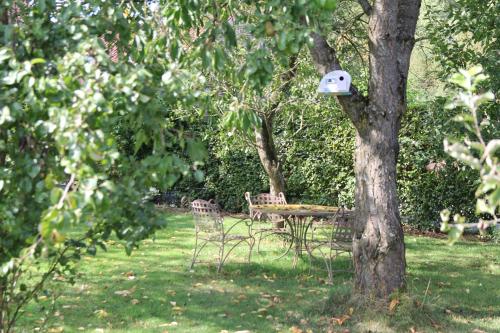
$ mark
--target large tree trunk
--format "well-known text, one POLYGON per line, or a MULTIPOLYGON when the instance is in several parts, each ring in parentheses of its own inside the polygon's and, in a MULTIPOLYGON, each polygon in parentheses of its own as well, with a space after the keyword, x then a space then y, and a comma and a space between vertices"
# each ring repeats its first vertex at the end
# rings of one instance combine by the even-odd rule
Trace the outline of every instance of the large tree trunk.
POLYGON ((261 117, 262 122, 260 127, 256 128, 255 133, 255 138, 259 157, 262 165, 269 179, 270 187, 270 193, 276 195, 280 192, 285 192, 285 183, 278 157, 274 143, 272 132, 272 118, 261 117))
MULTIPOLYGON (((405 252, 403 231, 401 227, 396 186, 396 165, 398 153, 398 134, 400 126, 400 120, 406 108, 406 87, 410 58, 414 43, 414 34, 420 6, 420 0, 376 0, 372 7, 366 0, 358 0, 369 19, 370 82, 368 99, 360 94, 355 87, 351 87, 352 96, 340 96, 338 99, 344 111, 350 118, 357 131, 355 159, 356 190, 355 197, 355 217, 353 243, 353 257, 355 268, 355 287, 358 292, 380 298, 387 298, 389 294, 405 286, 405 252)), ((332 70, 336 70, 341 68, 335 51, 321 35, 313 34, 314 43, 310 50, 319 72, 323 75, 332 70)))
POLYGON ((353 255, 355 267, 355 286, 359 292, 373 294, 379 297, 384 297, 397 289, 404 287, 405 281, 405 253, 403 233, 400 223, 396 185, 396 165, 398 144, 397 139, 397 130, 391 124, 390 120, 382 118, 377 121, 378 123, 363 129, 358 129, 356 140, 355 165, 356 185, 355 206, 356 220, 353 242, 353 255))

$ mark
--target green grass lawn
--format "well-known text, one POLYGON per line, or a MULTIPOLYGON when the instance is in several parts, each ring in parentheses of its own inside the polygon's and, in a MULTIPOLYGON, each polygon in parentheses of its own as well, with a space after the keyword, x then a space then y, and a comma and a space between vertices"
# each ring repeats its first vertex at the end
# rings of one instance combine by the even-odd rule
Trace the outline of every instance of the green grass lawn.
MULTIPOLYGON (((351 275, 347 273, 336 274, 333 287, 324 283, 328 276, 321 262, 310 263, 306 256, 296 268, 292 268, 292 254, 277 261, 272 259, 277 253, 255 254, 251 264, 244 263, 246 247, 242 246, 228 261, 221 274, 217 274, 215 264, 199 264, 191 272, 188 268, 194 242, 192 219, 188 214, 166 215, 168 226, 157 234, 157 240, 147 240, 128 258, 119 242, 109 241, 108 252, 100 251, 96 257, 85 257, 80 264, 80 277, 74 286, 61 284, 56 312, 48 322, 47 329, 52 332, 229 332, 248 330, 254 332, 437 332, 498 332, 500 328, 500 246, 476 242, 459 243, 450 248, 443 240, 407 235, 408 292, 396 297, 391 311, 386 307, 376 310, 371 306, 364 306, 350 296, 352 286, 351 275)), ((34 304, 25 309, 17 331, 32 331, 39 326, 40 314, 34 304)), ((279 249, 280 240, 270 239, 262 244, 263 249, 279 249)), ((336 266, 347 267, 348 256, 337 261, 336 266)), ((215 257, 215 252, 208 251, 208 259, 215 257)))

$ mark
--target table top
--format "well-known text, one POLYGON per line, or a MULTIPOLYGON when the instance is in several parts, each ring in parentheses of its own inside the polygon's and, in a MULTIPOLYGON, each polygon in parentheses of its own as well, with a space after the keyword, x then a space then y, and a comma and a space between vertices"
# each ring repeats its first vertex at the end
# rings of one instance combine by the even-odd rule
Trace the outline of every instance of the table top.
POLYGON ((334 216, 339 212, 340 208, 336 207, 316 205, 298 204, 288 204, 284 205, 268 204, 261 205, 252 205, 251 208, 260 212, 270 214, 288 215, 301 216, 334 216))

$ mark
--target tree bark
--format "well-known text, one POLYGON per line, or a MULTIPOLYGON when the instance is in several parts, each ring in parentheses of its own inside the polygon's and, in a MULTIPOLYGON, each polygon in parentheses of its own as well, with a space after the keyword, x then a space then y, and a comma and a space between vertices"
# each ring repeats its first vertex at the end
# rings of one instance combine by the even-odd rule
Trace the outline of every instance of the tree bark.
MULTIPOLYGON (((266 117, 261 117, 261 126, 255 130, 255 139, 259 156, 263 167, 268 177, 270 185, 270 194, 277 195, 281 192, 285 193, 285 182, 276 150, 272 133, 272 118, 266 117)), ((279 222, 273 222, 275 228, 284 228, 284 221, 279 222)))
POLYGON ((270 187, 270 194, 276 195, 280 192, 285 192, 285 182, 273 139, 272 130, 272 118, 266 117, 261 117, 261 126, 255 130, 255 139, 259 156, 263 167, 269 179, 270 187))
POLYGON ((276 195, 281 192, 285 193, 285 181, 273 138, 273 122, 275 114, 277 113, 284 97, 288 95, 292 81, 296 74, 297 70, 297 65, 298 55, 290 56, 288 68, 284 73, 280 75, 280 80, 283 84, 275 93, 270 95, 269 99, 273 101, 269 109, 264 111, 260 110, 258 113, 261 119, 261 126, 255 129, 255 141, 260 159, 263 167, 269 179, 270 189, 271 194, 276 195))
POLYGON ((356 184, 355 205, 355 230, 353 240, 353 255, 355 270, 355 286, 358 291, 365 294, 373 294, 378 297, 384 298, 394 291, 405 286, 405 252, 403 232, 401 227, 396 189, 396 165, 398 145, 397 138, 397 133, 390 119, 380 119, 377 124, 358 130, 356 138, 355 165, 356 184))
MULTIPOLYGON (((339 96, 338 98, 343 110, 350 118, 356 130, 355 173, 356 177, 354 233, 353 240, 353 257, 355 269, 355 287, 358 292, 380 298, 387 298, 392 292, 405 287, 405 253, 404 238, 400 220, 396 181, 396 165, 399 147, 398 138, 401 118, 406 108, 406 88, 410 57, 413 48, 415 29, 420 7, 420 0, 376 0, 371 7, 363 7, 364 12, 369 15, 369 24, 368 28, 370 68, 369 93, 368 99, 360 95, 354 86, 351 87, 351 96, 339 96)), ((314 43, 310 50, 318 71, 323 75, 332 70, 341 69, 335 50, 318 34, 313 34, 314 43)))

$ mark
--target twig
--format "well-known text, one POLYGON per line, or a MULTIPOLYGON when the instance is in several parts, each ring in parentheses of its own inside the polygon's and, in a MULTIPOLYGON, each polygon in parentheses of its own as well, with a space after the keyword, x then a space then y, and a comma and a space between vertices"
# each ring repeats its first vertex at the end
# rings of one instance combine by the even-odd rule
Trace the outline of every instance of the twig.
POLYGON ((495 220, 489 221, 484 221, 475 223, 471 223, 453 224, 449 224, 449 226, 454 227, 459 225, 467 228, 470 228, 483 226, 486 224, 489 226, 495 226, 496 224, 500 224, 500 222, 497 222, 497 220, 495 216, 495 220))
POLYGON ((75 176, 76 175, 72 174, 69 181, 66 185, 62 196, 61 197, 56 207, 59 209, 62 208, 65 198, 66 198, 69 191, 75 180, 75 176))
POLYGON ((425 302, 428 291, 430 286, 431 278, 429 278, 429 279, 426 290, 424 294, 424 296, 421 307, 423 307, 425 302))

